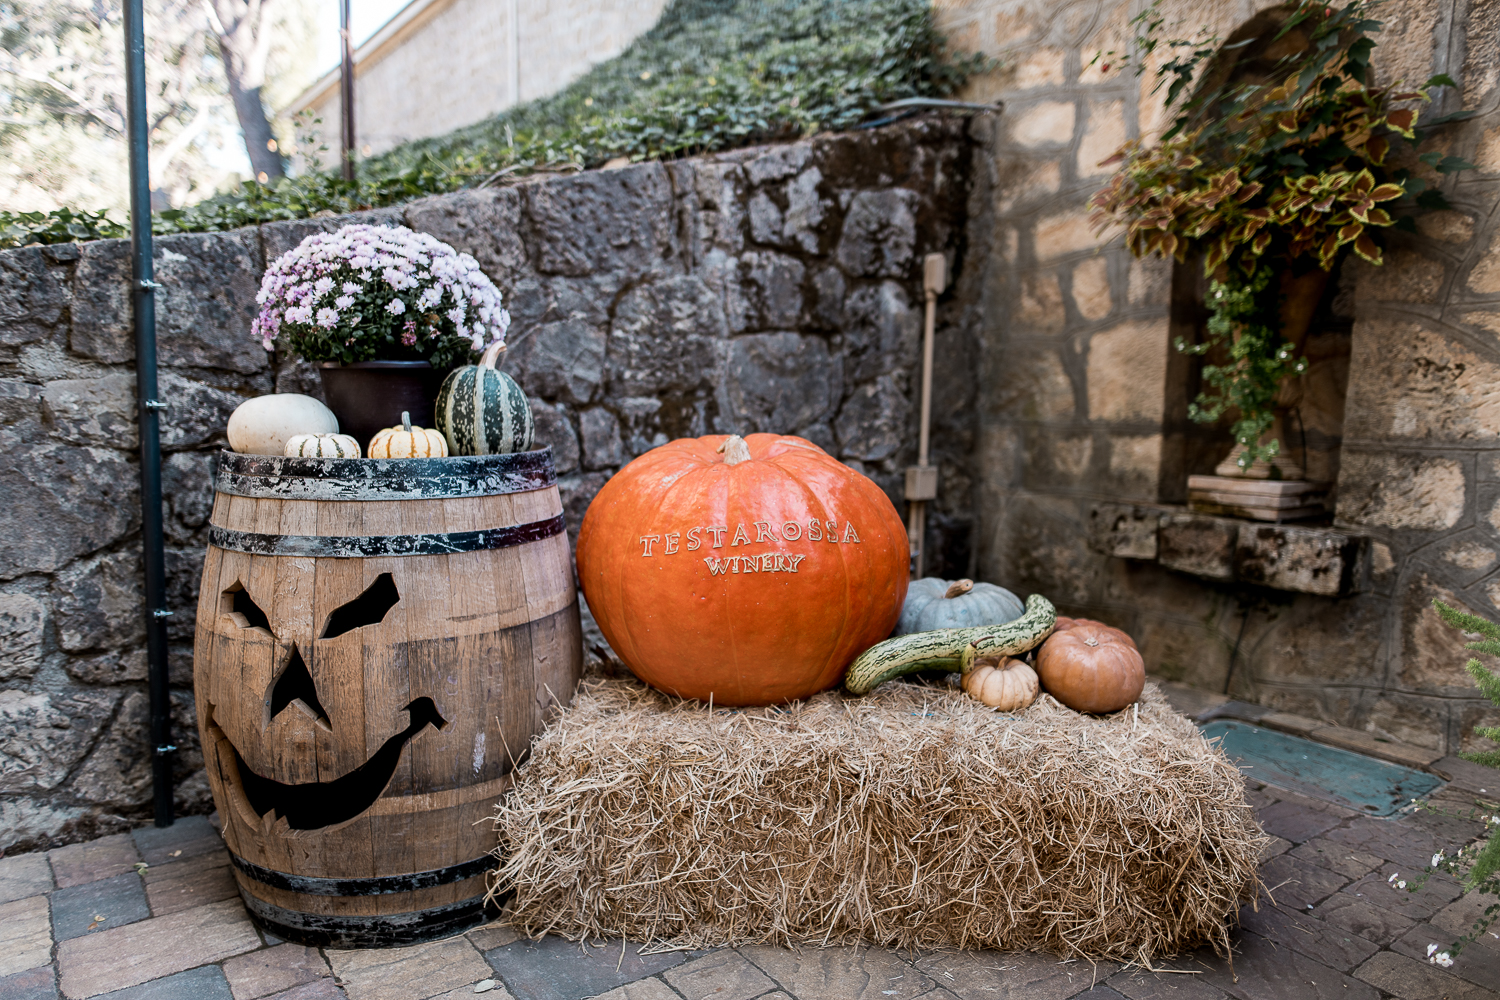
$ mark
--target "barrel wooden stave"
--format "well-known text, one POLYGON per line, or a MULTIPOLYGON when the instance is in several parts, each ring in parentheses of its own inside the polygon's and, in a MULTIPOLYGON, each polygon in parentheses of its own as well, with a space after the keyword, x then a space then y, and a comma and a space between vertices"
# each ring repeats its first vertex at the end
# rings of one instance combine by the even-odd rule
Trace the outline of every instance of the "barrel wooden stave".
MULTIPOLYGON (((450 871, 493 850, 493 832, 484 821, 509 785, 511 771, 560 699, 568 699, 582 667, 579 616, 566 535, 558 533, 495 549, 349 558, 256 554, 210 546, 199 607, 195 679, 206 762, 229 847, 247 865, 303 878, 384 879, 404 873, 450 871), (254 814, 239 774, 240 763, 263 777, 290 784, 333 780, 362 766, 411 721, 405 709, 416 698, 431 698, 445 726, 425 726, 404 742, 391 777, 369 807, 343 822, 304 831, 254 814), (328 639, 318 637, 333 610, 358 596, 384 573, 390 573, 400 598, 381 621, 328 639), (294 705, 267 721, 270 692, 296 645, 329 721, 322 725, 294 705), (270 618, 271 630, 244 627, 226 612, 223 592, 238 581, 270 618)), ((563 509, 555 486, 520 493, 453 499, 319 501, 216 494, 212 526, 262 536, 344 537, 403 536, 482 531, 557 519, 563 509)), ((320 942, 387 943, 422 935, 421 912, 432 907, 431 925, 448 926, 484 891, 484 879, 470 876, 446 885, 367 896, 316 896, 273 887, 237 869, 236 878, 258 920, 320 942)))

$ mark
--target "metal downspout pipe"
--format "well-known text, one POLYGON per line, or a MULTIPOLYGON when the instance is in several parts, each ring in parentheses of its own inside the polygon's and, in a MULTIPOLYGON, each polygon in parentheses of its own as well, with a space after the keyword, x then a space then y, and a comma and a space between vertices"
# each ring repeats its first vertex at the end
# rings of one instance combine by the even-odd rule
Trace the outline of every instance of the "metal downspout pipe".
POLYGON ((126 75, 132 266, 131 294, 136 354, 144 583, 155 826, 164 827, 173 823, 172 755, 167 653, 165 584, 159 415, 165 405, 158 401, 155 306, 155 293, 160 286, 154 280, 142 0, 126 0, 124 7, 124 32, 127 51, 126 75))

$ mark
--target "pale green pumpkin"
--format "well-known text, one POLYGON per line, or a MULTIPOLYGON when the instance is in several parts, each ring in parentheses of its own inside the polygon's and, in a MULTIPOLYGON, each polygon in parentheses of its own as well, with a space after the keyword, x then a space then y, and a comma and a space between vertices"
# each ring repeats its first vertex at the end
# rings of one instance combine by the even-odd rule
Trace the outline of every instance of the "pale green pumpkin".
POLYGON ((1013 593, 996 585, 968 580, 950 581, 934 578, 925 578, 911 583, 897 624, 892 634, 901 635, 945 629, 1005 624, 1021 616, 1025 610, 1022 601, 1013 593))

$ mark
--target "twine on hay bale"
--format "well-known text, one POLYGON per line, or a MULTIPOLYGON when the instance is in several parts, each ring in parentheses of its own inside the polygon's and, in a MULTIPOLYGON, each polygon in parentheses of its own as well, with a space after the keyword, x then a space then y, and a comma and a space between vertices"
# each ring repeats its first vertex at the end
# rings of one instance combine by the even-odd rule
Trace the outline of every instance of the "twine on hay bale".
POLYGON ((1139 704, 1105 719, 1078 715, 1044 694, 1025 712, 1003 716, 952 690, 892 682, 857 700, 831 691, 783 708, 720 710, 667 697, 632 680, 585 679, 574 702, 538 741, 496 817, 503 866, 497 885, 515 887, 510 922, 534 937, 550 932, 576 939, 619 937, 663 947, 864 942, 899 948, 946 947, 1046 950, 1066 956, 1151 961, 1208 943, 1227 954, 1227 922, 1260 888, 1255 866, 1265 838, 1245 802, 1240 772, 1149 684, 1139 704))

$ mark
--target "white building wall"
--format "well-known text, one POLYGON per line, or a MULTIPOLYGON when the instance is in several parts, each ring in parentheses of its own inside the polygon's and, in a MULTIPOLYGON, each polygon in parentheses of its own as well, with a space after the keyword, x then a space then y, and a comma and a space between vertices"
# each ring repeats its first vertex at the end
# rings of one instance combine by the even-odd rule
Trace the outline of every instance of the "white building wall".
MULTIPOLYGON (((355 116, 357 143, 364 155, 377 154, 409 140, 437 136, 481 120, 511 106, 558 91, 599 62, 614 56, 657 21, 668 0, 415 0, 355 53, 355 116)), ((324 144, 323 166, 336 164, 341 129, 338 72, 325 75, 281 113, 288 120, 304 110, 321 119, 312 145, 324 144)))

